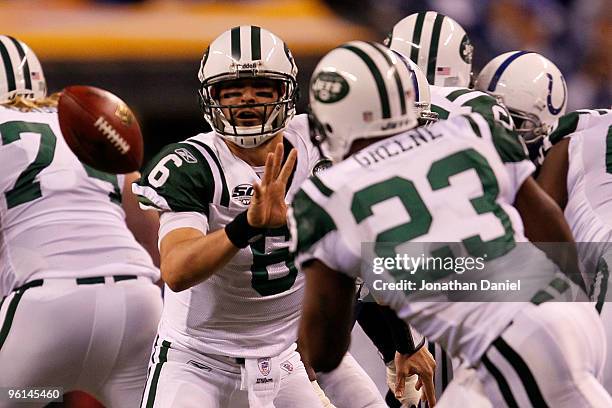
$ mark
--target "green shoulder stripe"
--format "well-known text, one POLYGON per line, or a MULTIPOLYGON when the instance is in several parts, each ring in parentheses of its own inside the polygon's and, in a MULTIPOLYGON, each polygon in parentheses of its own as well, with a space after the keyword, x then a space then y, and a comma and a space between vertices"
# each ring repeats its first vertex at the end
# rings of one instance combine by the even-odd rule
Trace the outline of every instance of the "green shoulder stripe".
POLYGON ((300 188, 293 200, 292 207, 297 229, 297 252, 305 252, 314 244, 320 240, 328 233, 337 229, 336 224, 328 213, 318 204, 313 200, 300 188))
POLYGON ((453 102, 458 98, 463 95, 467 93, 474 92, 473 90, 467 89, 460 89, 455 91, 454 91, 446 95, 446 100, 447 99, 452 102, 453 102))
POLYGON ((557 143, 565 137, 575 132, 577 128, 579 123, 579 119, 581 114, 587 114, 584 112, 579 112, 575 111, 564 115, 559 120, 557 125, 552 132, 548 135, 550 143, 553 145, 557 143))
POLYGON ((447 110, 437 105, 433 104, 431 104, 430 108, 432 109, 430 110, 438 114, 439 120, 445 120, 449 118, 450 112, 447 110))
POLYGON ((190 143, 191 142, 195 143, 205 149, 208 154, 212 159, 214 163, 218 170, 221 182, 221 196, 220 203, 222 206, 229 207, 229 191, 223 169, 219 160, 215 154, 209 146, 202 142, 194 139, 190 139, 190 143))
POLYGON ((158 202, 157 196, 162 197, 167 203, 170 209, 175 212, 188 211, 200 212, 208 215, 209 205, 213 200, 215 188, 215 181, 209 162, 196 147, 187 143, 182 142, 166 146, 145 166, 140 179, 137 183, 142 187, 148 187, 139 194, 139 200, 143 205, 157 207, 151 203, 158 202))
MULTIPOLYGON (((513 162, 519 162, 524 160, 528 160, 527 152, 518 135, 515 131, 507 129, 488 115, 476 114, 464 115, 471 123, 486 123, 491 135, 491 139, 500 157, 504 163, 513 162)), ((484 127, 478 126, 481 130, 481 135, 484 127)))

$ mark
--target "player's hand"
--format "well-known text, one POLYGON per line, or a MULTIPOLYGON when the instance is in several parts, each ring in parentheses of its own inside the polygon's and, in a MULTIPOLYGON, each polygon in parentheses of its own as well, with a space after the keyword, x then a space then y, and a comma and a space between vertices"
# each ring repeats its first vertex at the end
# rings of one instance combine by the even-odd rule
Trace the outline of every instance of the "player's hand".
POLYGON ((395 357, 396 376, 395 393, 397 399, 401 398, 405 391, 405 382, 407 376, 417 374, 419 378, 415 387, 418 390, 422 388, 422 399, 428 402, 430 408, 434 407, 436 403, 434 380, 433 382, 436 363, 433 357, 426 347, 421 347, 417 352, 409 356, 404 355, 396 352, 395 357))
POLYGON ((278 143, 274 153, 269 153, 266 159, 264 174, 260 184, 253 184, 254 192, 247 214, 247 218, 250 225, 254 227, 264 227, 273 228, 282 226, 286 224, 287 205, 285 202, 286 185, 294 167, 297 159, 297 149, 292 149, 287 158, 285 164, 281 167, 284 149, 282 143, 278 143))

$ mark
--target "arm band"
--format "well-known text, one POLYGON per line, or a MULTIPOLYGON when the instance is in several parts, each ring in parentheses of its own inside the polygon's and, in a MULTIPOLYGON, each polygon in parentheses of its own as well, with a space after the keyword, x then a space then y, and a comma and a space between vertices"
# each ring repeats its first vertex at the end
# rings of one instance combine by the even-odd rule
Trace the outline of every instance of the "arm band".
POLYGON ((246 248, 250 243, 255 241, 261 237, 266 229, 262 228, 257 228, 250 225, 247 218, 247 211, 245 211, 236 216, 232 221, 225 226, 225 231, 232 244, 238 248, 246 248))
POLYGON ((422 347, 424 343, 424 337, 414 334, 410 326, 398 317, 394 311, 388 307, 384 307, 384 312, 383 313, 388 326, 391 332, 396 347, 396 351, 405 355, 412 355, 422 347))

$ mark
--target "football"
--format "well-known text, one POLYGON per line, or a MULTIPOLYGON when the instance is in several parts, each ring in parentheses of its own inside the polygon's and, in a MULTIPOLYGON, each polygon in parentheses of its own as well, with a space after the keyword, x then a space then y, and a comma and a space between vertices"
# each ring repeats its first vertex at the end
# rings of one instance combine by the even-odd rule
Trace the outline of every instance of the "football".
POLYGON ((120 98, 110 92, 91 86, 69 86, 62 90, 58 105, 59 124, 65 140, 70 148, 80 161, 98 170, 115 174, 121 174, 139 170, 143 160, 143 139, 138 122, 131 110, 120 98))

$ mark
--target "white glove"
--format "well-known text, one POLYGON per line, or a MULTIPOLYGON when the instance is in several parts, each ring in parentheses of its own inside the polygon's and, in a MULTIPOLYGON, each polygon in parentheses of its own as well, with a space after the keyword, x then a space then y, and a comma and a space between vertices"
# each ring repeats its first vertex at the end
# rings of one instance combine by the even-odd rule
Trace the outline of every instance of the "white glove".
MULTIPOLYGON (((397 399, 402 403, 402 407, 406 407, 409 408, 413 406, 418 406, 421 399, 421 390, 416 390, 415 386, 418 380, 418 375, 417 374, 406 377, 405 383, 405 391, 403 396, 397 399)), ((396 371, 394 361, 390 361, 386 366, 386 376, 387 384, 390 390, 395 393, 396 375, 396 371)))

